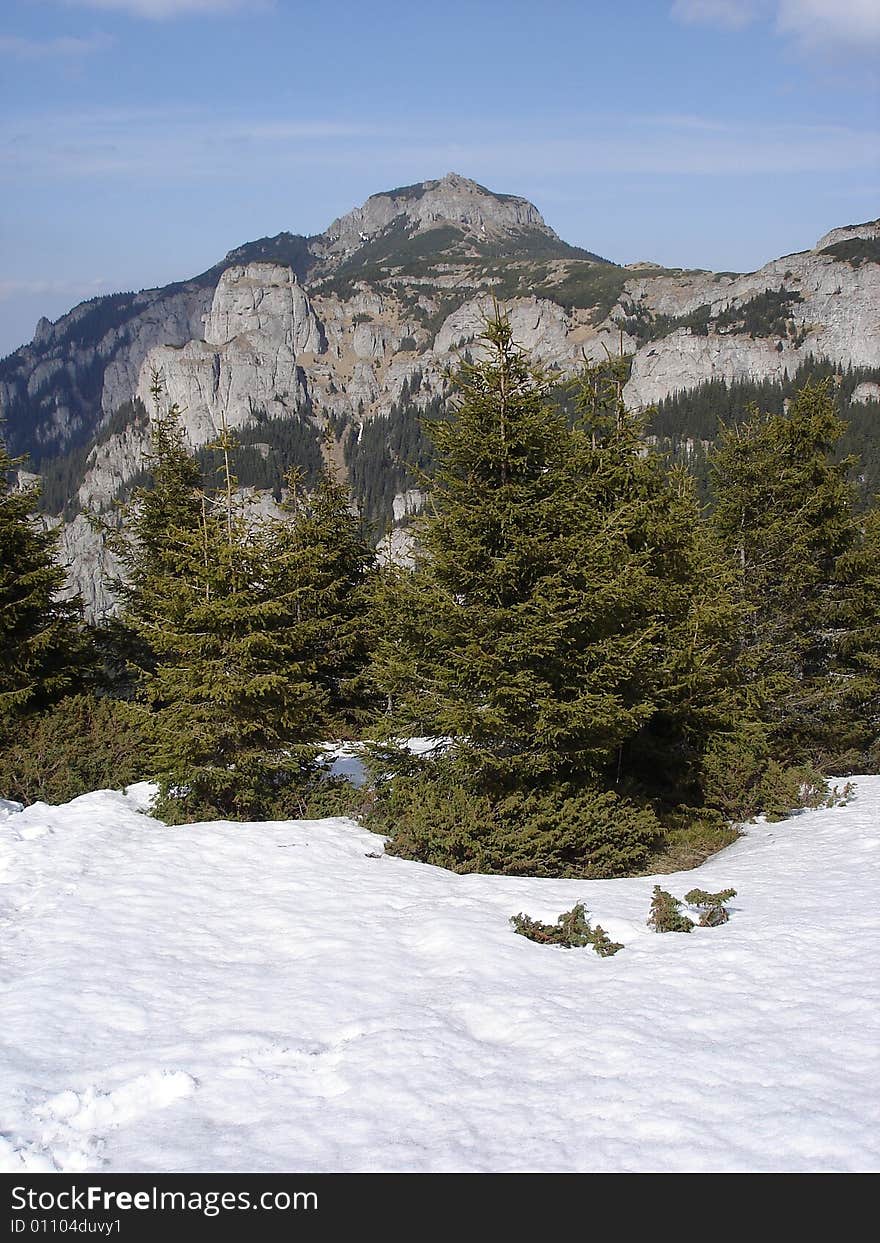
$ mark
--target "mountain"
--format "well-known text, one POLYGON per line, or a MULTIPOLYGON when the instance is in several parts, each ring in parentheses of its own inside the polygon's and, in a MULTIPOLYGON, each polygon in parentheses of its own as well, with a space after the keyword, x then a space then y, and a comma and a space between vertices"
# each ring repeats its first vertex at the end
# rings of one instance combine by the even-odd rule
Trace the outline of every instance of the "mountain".
MULTIPOLYGON (((99 612, 108 602, 94 586, 102 553, 80 509, 105 510, 138 479, 147 442, 150 377, 161 371, 171 400, 179 402, 193 445, 207 445, 223 422, 237 429, 243 446, 239 475, 246 484, 278 491, 285 466, 295 460, 313 474, 327 455, 344 468, 369 516, 379 524, 404 518, 418 501, 408 463, 426 463, 430 452, 419 432, 418 414, 441 411, 448 392, 448 369, 479 331, 493 296, 508 309, 516 338, 561 379, 607 351, 634 354, 626 400, 641 407, 710 384, 786 384, 811 360, 824 360, 834 371, 858 368, 847 394, 857 405, 880 394, 880 279, 880 221, 833 230, 812 250, 782 258, 749 275, 665 269, 649 263, 621 266, 562 241, 527 199, 495 193, 453 172, 442 178, 377 194, 314 237, 284 233, 242 245, 199 277, 163 288, 92 299, 52 323, 41 319, 33 341, 0 362, 0 412, 11 451, 27 453, 44 478, 45 508, 68 519, 64 540, 74 579, 99 612)), ((701 431, 686 414, 671 419, 683 444, 701 441, 701 431)))

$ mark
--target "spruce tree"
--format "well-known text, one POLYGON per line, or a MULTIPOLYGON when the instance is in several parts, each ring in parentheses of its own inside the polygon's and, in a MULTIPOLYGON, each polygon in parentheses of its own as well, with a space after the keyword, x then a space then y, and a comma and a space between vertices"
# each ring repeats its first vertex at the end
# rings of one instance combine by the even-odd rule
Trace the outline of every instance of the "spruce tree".
POLYGON ((646 633, 650 635, 651 664, 642 688, 653 709, 636 733, 622 743, 615 760, 615 783, 625 779, 672 801, 702 801, 702 770, 706 750, 739 726, 744 710, 736 647, 740 611, 734 598, 732 568, 723 548, 707 523, 693 477, 680 465, 670 469, 645 439, 649 412, 628 411, 623 400, 623 386, 628 373, 628 359, 622 357, 586 367, 576 383, 575 405, 578 417, 572 434, 582 449, 571 461, 592 494, 591 504, 622 532, 629 566, 638 565, 643 576, 640 603, 646 633))
POLYGON ((841 570, 858 541, 854 489, 847 479, 852 460, 835 461, 835 451, 845 428, 835 413, 828 380, 803 387, 783 415, 769 415, 752 408, 750 420, 723 430, 711 459, 714 529, 736 566, 736 592, 744 613, 739 652, 769 728, 770 745, 777 761, 828 763, 837 721, 851 713, 848 681, 836 676, 850 623, 846 620, 841 570))
POLYGON ((58 597, 66 582, 63 570, 56 561, 58 532, 46 528, 36 511, 39 493, 36 487, 19 488, 11 478, 23 459, 12 459, 0 439, 0 737, 17 720, 56 701, 75 684, 81 672, 84 652, 80 607, 77 602, 61 602, 58 597))
MULTIPOLYGON (((121 621, 135 641, 131 658, 145 674, 153 665, 154 652, 166 627, 170 595, 177 591, 181 559, 202 529, 206 501, 200 467, 190 451, 180 421, 179 407, 165 404, 163 377, 154 371, 151 386, 153 409, 150 424, 151 446, 145 462, 149 483, 135 490, 124 514, 121 530, 107 531, 108 541, 124 565, 124 576, 112 584, 122 606, 121 621)), ((131 646, 121 639, 120 646, 131 646)))
POLYGON ((328 469, 323 470, 311 492, 304 490, 300 473, 294 470, 288 477, 288 496, 281 508, 289 517, 270 528, 274 543, 273 570, 277 584, 288 586, 297 602, 297 614, 303 628, 303 639, 314 656, 316 681, 326 695, 332 732, 342 734, 357 728, 374 713, 374 694, 367 677, 369 638, 369 602, 374 556, 363 534, 358 516, 352 512, 348 491, 328 469))
POLYGON ((130 516, 123 617, 151 652, 150 666, 145 670, 142 693, 154 712, 154 763, 161 785, 160 813, 172 820, 219 815, 242 820, 296 812, 314 770, 317 742, 325 733, 328 695, 319 685, 297 583, 279 560, 275 523, 254 519, 238 496, 230 460, 233 444, 225 428, 217 444, 224 458, 219 488, 206 492, 179 427, 177 410, 162 411, 155 423, 152 464, 155 487, 138 492, 130 516))
MULTIPOLYGON (((835 740, 838 752, 851 758, 850 771, 877 771, 880 767, 880 498, 875 497, 872 507, 859 518, 857 538, 852 548, 839 559, 836 569, 839 592, 837 643, 838 659, 833 672, 839 695, 848 711, 838 719, 835 740)), ((844 764, 837 764, 837 771, 844 771, 844 764)))
MULTIPOLYGON (((513 343, 508 321, 498 315, 488 322, 476 361, 464 363, 456 379, 458 394, 451 420, 431 426, 438 466, 426 515, 417 527, 417 568, 386 571, 375 667, 376 681, 388 697, 385 738, 424 733, 447 736, 451 743, 434 767, 441 778, 490 801, 491 814, 461 806, 449 827, 449 865, 467 871, 475 858, 494 858, 505 834, 518 872, 528 852, 534 874, 606 875, 643 861, 651 826, 617 796, 663 793, 680 802, 683 784, 697 784, 702 753, 713 732, 724 724, 718 654, 733 643, 735 613, 701 530, 697 500, 683 478, 670 479, 644 441, 644 424, 622 406, 620 363, 588 370, 580 384, 580 415, 573 428, 551 394, 555 385, 513 343), (638 827, 615 857, 615 824, 638 827), (465 823, 471 846, 461 851, 465 823)), ((422 815, 406 818, 399 840, 414 842, 422 836, 422 815)), ((390 799, 397 814, 406 798, 403 785, 390 799)))
POLYGON ((580 419, 572 429, 551 396, 551 384, 511 342, 509 324, 499 317, 486 328, 487 358, 464 366, 457 378, 460 396, 452 420, 432 426, 438 465, 427 516, 418 528, 419 560, 415 573, 390 570, 376 673, 392 704, 391 720, 399 732, 425 731, 454 736, 458 755, 488 789, 520 788, 548 781, 617 781, 628 772, 652 722, 680 745, 703 713, 708 732, 726 674, 718 654, 733 642, 734 612, 708 540, 704 540, 694 491, 680 473, 671 480, 644 443, 644 423, 622 406, 619 364, 589 369, 579 384, 580 419))
POLYGON ((417 529, 419 561, 414 575, 396 575, 379 642, 376 678, 393 700, 392 727, 402 733, 424 732, 452 736, 457 761, 478 787, 492 794, 598 775, 621 743, 638 729, 653 709, 640 691, 652 667, 651 634, 645 632, 642 567, 627 553, 624 533, 594 505, 596 490, 573 469, 573 457, 585 449, 571 436, 564 413, 550 401, 550 382, 513 343, 509 323, 500 316, 487 323, 479 362, 464 363, 456 378, 459 395, 452 420, 432 425, 437 465, 427 517, 417 529))

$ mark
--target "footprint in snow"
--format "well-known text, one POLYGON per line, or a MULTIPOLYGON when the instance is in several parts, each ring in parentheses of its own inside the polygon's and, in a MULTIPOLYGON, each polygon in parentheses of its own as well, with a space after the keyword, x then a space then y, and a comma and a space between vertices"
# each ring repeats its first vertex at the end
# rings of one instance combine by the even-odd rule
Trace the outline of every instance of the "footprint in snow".
POLYGON ((167 1071, 153 1070, 106 1092, 90 1084, 84 1091, 65 1090, 48 1099, 33 1113, 39 1129, 38 1140, 28 1148, 42 1151, 57 1170, 74 1172, 92 1168, 100 1162, 105 1143, 104 1135, 114 1129, 128 1125, 151 1113, 168 1107, 192 1094, 197 1086, 197 1081, 184 1071, 167 1071))

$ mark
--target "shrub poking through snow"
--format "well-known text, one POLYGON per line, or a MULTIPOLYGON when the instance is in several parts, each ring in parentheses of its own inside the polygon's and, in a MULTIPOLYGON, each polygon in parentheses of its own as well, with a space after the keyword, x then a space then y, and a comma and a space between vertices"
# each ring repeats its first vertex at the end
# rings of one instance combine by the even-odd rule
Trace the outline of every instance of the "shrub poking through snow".
POLYGON ((540 944, 555 944, 567 948, 592 946, 601 957, 611 956, 623 947, 620 943, 613 943, 601 926, 591 927, 583 903, 578 903, 569 911, 560 914, 555 925, 546 924, 532 919, 521 913, 511 917, 510 921, 517 933, 540 944))
POLYGON ((685 901, 691 906, 701 908, 700 925, 707 927, 714 927, 729 921, 729 913, 724 904, 736 896, 736 889, 726 889, 714 894, 698 889, 694 889, 685 894, 685 901))
POLYGON ((598 923, 593 931, 592 945, 595 951, 599 956, 604 957, 612 956, 624 947, 622 944, 613 942, 603 928, 598 923))
POLYGON ((694 926, 693 922, 680 912, 681 902, 671 894, 661 889, 659 885, 654 885, 650 914, 647 922, 657 933, 676 932, 690 933, 694 926))

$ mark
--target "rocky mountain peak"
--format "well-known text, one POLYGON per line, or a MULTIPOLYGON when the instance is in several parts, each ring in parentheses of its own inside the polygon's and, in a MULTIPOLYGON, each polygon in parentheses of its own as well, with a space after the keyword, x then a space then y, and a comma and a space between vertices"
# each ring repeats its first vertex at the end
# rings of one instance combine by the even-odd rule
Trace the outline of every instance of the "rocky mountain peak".
POLYGON ((859 224, 845 226, 833 229, 824 235, 816 244, 815 250, 821 251, 832 245, 837 245, 842 242, 857 239, 863 239, 868 240, 880 238, 880 219, 859 224))
POLYGON ((454 172, 449 172, 444 177, 373 195, 361 206, 334 221, 322 237, 328 256, 345 257, 376 237, 395 222, 401 222, 413 232, 423 232, 443 224, 458 226, 479 237, 492 237, 523 229, 536 230, 555 240, 559 240, 557 234, 547 225, 535 206, 522 197, 496 193, 474 181, 454 172))

